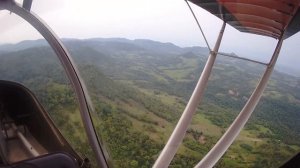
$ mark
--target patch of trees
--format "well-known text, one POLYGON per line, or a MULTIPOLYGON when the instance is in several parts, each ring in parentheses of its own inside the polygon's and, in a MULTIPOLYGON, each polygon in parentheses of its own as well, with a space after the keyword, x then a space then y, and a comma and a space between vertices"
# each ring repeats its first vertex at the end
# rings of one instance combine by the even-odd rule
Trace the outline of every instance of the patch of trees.
POLYGON ((287 104, 285 100, 277 99, 265 98, 267 99, 263 99, 261 103, 258 107, 256 111, 257 111, 257 115, 256 120, 264 126, 268 128, 274 133, 274 137, 283 141, 288 144, 291 144, 300 145, 299 141, 300 137, 300 122, 296 122, 298 121, 296 120, 300 118, 300 112, 299 114, 300 105, 298 104, 294 104, 288 103, 287 104))
POLYGON ((158 143, 150 139, 149 136, 141 132, 137 131, 133 128, 132 124, 121 112, 112 110, 111 113, 104 113, 107 115, 101 115, 100 111, 101 124, 97 124, 96 126, 100 136, 105 140, 105 144, 107 145, 110 152, 111 157, 113 158, 113 162, 116 167, 151 167, 154 163, 156 157, 159 152, 162 148, 163 144, 158 143))

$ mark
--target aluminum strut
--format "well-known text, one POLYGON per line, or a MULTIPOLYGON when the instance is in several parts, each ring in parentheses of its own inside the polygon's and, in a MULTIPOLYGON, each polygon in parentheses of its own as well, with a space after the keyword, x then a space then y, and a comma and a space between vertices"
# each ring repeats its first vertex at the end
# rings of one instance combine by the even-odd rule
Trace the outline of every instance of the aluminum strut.
POLYGON ((17 136, 21 141, 29 153, 34 157, 36 157, 40 155, 30 142, 26 139, 24 135, 18 130, 17 126, 13 123, 11 125, 12 129, 16 132, 17 136))
POLYGON ((177 150, 183 139, 190 123, 191 123, 193 116, 196 110, 198 105, 200 102, 205 90, 210 75, 217 55, 218 50, 220 46, 223 34, 225 29, 226 23, 224 22, 221 29, 217 40, 214 49, 210 54, 207 61, 202 73, 197 84, 189 101, 187 105, 169 139, 163 150, 156 161, 153 167, 157 168, 161 168, 168 167, 168 166, 172 160, 177 151, 177 150))
POLYGON ((212 149, 207 154, 195 167, 198 168, 209 168, 213 167, 226 151, 236 138, 250 117, 261 97, 269 79, 272 73, 278 57, 280 52, 281 47, 283 42, 283 38, 281 37, 278 42, 274 52, 272 58, 265 71, 261 79, 256 88, 247 102, 244 107, 236 118, 228 129, 223 135, 212 149))
POLYGON ((96 133, 91 119, 89 107, 90 107, 89 97, 87 94, 85 86, 73 61, 70 55, 62 43, 52 30, 38 16, 31 12, 23 8, 15 2, 11 0, 0 0, 0 10, 5 9, 14 13, 18 15, 31 24, 34 28, 40 32, 40 33, 47 41, 57 55, 60 61, 61 62, 74 90, 78 100, 81 117, 88 139, 92 149, 94 152, 99 167, 105 168, 109 166, 105 158, 105 154, 103 149, 99 143, 97 134, 96 133))

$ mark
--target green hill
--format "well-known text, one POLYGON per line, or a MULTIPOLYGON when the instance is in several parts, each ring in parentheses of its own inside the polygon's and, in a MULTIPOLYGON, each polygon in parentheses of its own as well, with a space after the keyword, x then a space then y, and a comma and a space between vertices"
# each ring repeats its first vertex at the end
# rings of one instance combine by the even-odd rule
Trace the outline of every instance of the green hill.
MULTIPOLYGON (((103 39, 86 39, 85 40, 67 39, 64 42, 76 62, 90 94, 95 108, 93 115, 96 128, 112 159, 111 163, 118 167, 151 167, 158 156, 180 116, 199 77, 207 57, 207 49, 199 47, 181 48, 169 43, 162 43, 149 40, 103 39)), ((243 131, 216 167, 277 167, 300 150, 300 84, 300 79, 275 71, 261 102, 243 131)), ((234 119, 247 100, 263 72, 263 66, 223 57, 218 57, 204 100, 199 107, 182 145, 170 167, 193 167, 210 149, 234 119)), ((22 43, 23 47, 10 45, 9 51, 0 52, 0 69, 1 79, 18 81, 33 90, 67 138, 71 141, 82 154, 92 158, 91 153, 85 146, 88 142, 83 138, 83 130, 78 113, 78 109, 73 95, 58 59, 49 47, 44 46, 42 42, 34 41, 34 45, 27 41, 22 43)))

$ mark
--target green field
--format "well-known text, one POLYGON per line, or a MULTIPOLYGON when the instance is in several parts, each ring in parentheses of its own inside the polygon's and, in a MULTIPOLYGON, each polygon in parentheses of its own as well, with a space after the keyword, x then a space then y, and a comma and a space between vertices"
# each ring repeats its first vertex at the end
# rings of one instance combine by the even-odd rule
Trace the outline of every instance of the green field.
MULTIPOLYGON (((109 163, 117 167, 151 167, 171 134, 187 103, 203 68, 207 53, 204 48, 182 48, 157 42, 143 42, 126 40, 128 42, 87 40, 65 42, 73 57, 86 84, 94 106, 92 114, 95 127, 102 143, 108 151, 109 163)), ((241 167, 278 167, 288 159, 300 151, 300 119, 300 79, 298 79, 275 71, 262 99, 250 120, 237 138, 216 166, 224 168, 241 167)), ((263 71, 262 67, 247 63, 230 59, 218 58, 203 99, 196 112, 183 141, 170 167, 193 167, 209 151, 230 125, 249 97, 263 71)), ((23 84, 33 91, 49 113, 61 132, 81 155, 90 159, 92 166, 96 167, 92 151, 89 147, 84 131, 75 97, 67 81, 62 69, 50 48, 41 46, 34 48, 24 49, 19 51, 0 54, 0 72, 2 79, 17 81, 23 84)))

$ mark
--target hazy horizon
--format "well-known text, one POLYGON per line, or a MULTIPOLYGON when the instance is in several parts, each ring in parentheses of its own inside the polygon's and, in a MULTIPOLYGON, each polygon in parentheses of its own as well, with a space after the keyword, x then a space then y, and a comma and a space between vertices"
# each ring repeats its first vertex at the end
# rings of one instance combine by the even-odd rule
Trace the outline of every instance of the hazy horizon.
MULTIPOLYGON (((180 46, 171 42, 166 42, 158 41, 150 39, 130 39, 123 37, 117 37, 105 38, 99 37, 95 37, 93 38, 86 38, 82 39, 78 38, 59 38, 64 41, 65 40, 80 40, 85 41, 83 40, 101 39, 116 40, 121 39, 133 41, 136 40, 149 40, 155 42, 166 44, 171 44, 181 48, 196 47, 208 48, 205 46, 180 46)), ((300 77, 300 71, 296 71, 299 69, 289 66, 287 66, 281 63, 281 61, 279 60, 275 69, 279 71, 296 77, 300 77)), ((1 50, 1 46, 10 45, 17 45, 26 42, 32 42, 40 40, 44 40, 45 42, 45 39, 41 38, 42 39, 30 40, 26 40, 18 42, 12 43, 7 43, 1 44, 0 42, 0 52, 1 50)), ((224 56, 219 55, 222 57, 224 56)), ((3 49, 2 51, 4 51, 3 49)))
MULTIPOLYGON (((157 0, 150 1, 146 0, 131 0, 123 1, 113 0, 109 1, 101 0, 87 0, 83 2, 79 0, 67 1, 69 0, 54 0, 50 1, 33 1, 32 10, 46 22, 60 38, 74 38, 85 39, 97 37, 109 38, 114 37, 123 37, 129 39, 149 39, 162 42, 169 42, 181 47, 198 46, 206 46, 199 30, 185 2, 181 0, 167 0, 163 1, 157 0)), ((270 58, 276 45, 276 40, 272 38, 240 32, 227 24, 220 51, 229 53, 233 52, 240 56, 267 62, 270 58)), ((0 11, 0 19, 4 24, 0 28, 1 35, 0 40, 0 44, 7 43, 14 43, 25 40, 32 40, 42 38, 31 26, 18 17, 6 11, 0 11)), ((190 4, 197 16, 209 42, 210 47, 213 47, 219 31, 222 24, 221 20, 196 5, 190 4)), ((300 71, 298 64, 300 61, 300 48, 298 47, 300 40, 300 33, 288 38, 283 45, 280 58, 279 63, 285 66, 292 66, 300 71)))

